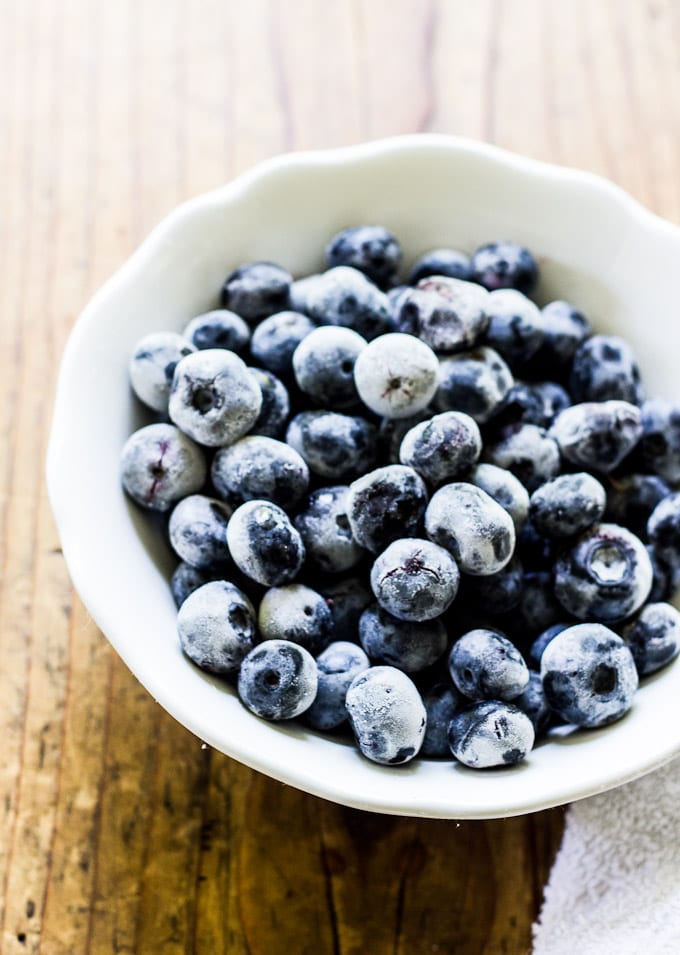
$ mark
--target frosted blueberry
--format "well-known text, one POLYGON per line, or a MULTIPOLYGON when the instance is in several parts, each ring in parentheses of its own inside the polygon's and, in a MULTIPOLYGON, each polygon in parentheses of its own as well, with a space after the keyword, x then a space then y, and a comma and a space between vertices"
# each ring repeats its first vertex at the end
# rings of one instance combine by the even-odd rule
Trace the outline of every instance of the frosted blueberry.
POLYGON ((477 423, 467 414, 452 411, 441 413, 415 426, 404 435, 400 450, 400 459, 403 464, 411 467, 434 487, 463 476, 476 464, 482 449, 482 438, 477 423))
POLYGON ((361 225, 343 229, 331 239, 326 248, 326 260, 329 267, 350 266, 360 271, 380 287, 385 287, 394 281, 401 259, 401 250, 398 242, 394 235, 382 226, 370 225, 361 225))
POLYGON ((536 357, 541 360, 541 366, 550 372, 563 369, 570 362, 579 346, 590 333, 590 324, 585 316, 571 304, 561 300, 556 300, 546 305, 542 310, 543 341, 536 357))
POLYGON ((606 473, 614 470, 637 443, 642 433, 641 410, 630 403, 612 400, 599 403, 591 402, 573 405, 560 413, 548 433, 557 443, 563 456, 574 465, 606 473))
POLYGON ((302 539, 284 511, 276 505, 263 499, 244 503, 234 511, 227 529, 227 541, 232 558, 239 569, 248 577, 266 586, 278 586, 292 581, 302 567, 305 555, 302 539))
POLYGON ((657 557, 673 571, 680 567, 680 492, 675 492, 662 500, 653 511, 648 520, 647 527, 647 535, 657 557))
POLYGON ((232 512, 230 507, 221 501, 199 494, 195 494, 184 498, 176 504, 170 516, 168 528, 170 542, 176 554, 184 561, 194 567, 204 569, 220 563, 228 562, 230 558, 226 536, 226 529, 232 512))
POLYGON ((306 336, 296 349, 292 359, 294 375, 299 388, 315 403, 333 410, 341 410, 357 405, 359 398, 354 381, 354 367, 358 356, 367 344, 362 336, 348 328, 327 325, 316 329, 306 336))
POLYGON ((479 769, 515 764, 524 759, 533 747, 535 739, 535 731, 530 718, 515 705, 495 700, 472 703, 454 715, 449 728, 449 745, 455 758, 470 768, 479 769))
POLYGON ((571 398, 563 387, 553 381, 542 382, 516 382, 508 393, 492 419, 492 423, 495 428, 501 428, 507 425, 520 423, 533 424, 543 428, 549 428, 558 414, 571 405, 571 398))
POLYGON ((339 573, 354 567, 365 553, 353 537, 347 512, 348 506, 349 487, 343 485, 321 488, 310 494, 304 508, 294 517, 294 523, 301 535, 305 546, 307 563, 327 573, 339 573))
POLYGON ((512 472, 530 492, 535 491, 538 487, 558 474, 561 466, 560 453, 557 442, 543 429, 531 424, 508 425, 502 430, 499 439, 486 447, 486 456, 489 462, 512 472))
POLYGON ((168 424, 152 424, 138 430, 128 438, 123 448, 121 458, 121 478, 124 489, 137 503, 152 510, 166 511, 178 500, 201 489, 206 479, 207 467, 202 450, 176 427, 168 424))
POLYGON ((472 279, 490 290, 514 288, 527 295, 531 293, 538 280, 538 268, 534 259, 528 249, 514 243, 502 241, 488 244, 481 247, 473 254, 471 262, 472 279))
POLYGON ((230 273, 225 280, 221 293, 221 305, 248 320, 258 320, 286 309, 289 304, 292 276, 280 266, 269 262, 252 262, 241 266, 230 273))
POLYGON ((428 251, 417 260, 412 269, 409 276, 409 284, 416 285, 421 279, 431 276, 442 276, 469 281, 471 277, 471 267, 469 257, 463 253, 452 249, 442 248, 428 251))
POLYGON ((479 346, 472 351, 464 352, 442 360, 439 367, 438 383, 434 404, 438 411, 456 410, 467 413, 479 423, 485 423, 499 407, 512 386, 514 381, 511 371, 498 353, 490 348, 479 346))
POLYGON ((540 663, 543 652, 550 641, 556 636, 573 624, 561 622, 553 624, 544 630, 533 642, 529 651, 529 661, 535 668, 540 669, 540 663))
POLYGON ((358 356, 354 369, 355 384, 362 402, 375 413, 388 418, 406 418, 425 408, 434 396, 437 386, 438 360, 431 348, 411 335, 391 333, 379 337, 370 343, 358 356))
POLYGON ((450 757, 451 753, 448 741, 448 731, 450 723, 455 714, 462 704, 461 698, 453 686, 447 682, 441 682, 433 685, 422 696, 427 715, 426 732, 420 752, 421 756, 436 757, 450 757))
POLYGON ((451 483, 439 489, 433 496, 426 510, 425 523, 427 535, 435 542, 449 550, 459 563, 462 572, 474 575, 488 575, 498 573, 509 562, 513 554, 515 539, 514 525, 509 514, 487 494, 476 486, 465 483, 451 483))
POLYGON ((219 309, 199 315, 191 320, 184 329, 183 334, 198 350, 217 348, 227 349, 241 355, 246 351, 250 338, 250 330, 246 322, 234 312, 224 309, 219 309))
POLYGON ((369 658, 374 662, 394 666, 407 673, 418 672, 435 663, 446 652, 448 640, 447 633, 441 620, 430 620, 419 622, 405 621, 396 619, 378 605, 374 604, 363 612, 359 620, 359 639, 369 658))
POLYGON ((424 482, 413 469, 402 465, 389 465, 370 472, 359 478, 350 485, 347 501, 347 514, 354 539, 359 545, 374 553, 378 553, 396 539, 416 535, 420 530, 428 498, 424 482))
POLYGON ((505 469, 492 464, 483 463, 476 466, 472 471, 469 477, 470 482, 484 491, 500 505, 511 516, 517 532, 521 529, 527 519, 530 500, 528 491, 516 476, 505 469))
POLYGON ((529 682, 523 692, 513 699, 513 704, 523 711, 532 722, 537 737, 545 733, 553 721, 554 715, 547 701, 540 674, 534 670, 529 672, 529 682))
POLYGON ((258 382, 242 360, 235 353, 222 349, 206 349, 189 355, 182 359, 175 369, 169 403, 169 416, 178 427, 196 441, 209 447, 224 446, 232 443, 245 434, 255 423, 261 410, 262 394, 258 382))
POLYGON ((348 327, 370 340, 389 331, 391 327, 391 311, 388 299, 362 272, 347 266, 340 266, 330 269, 322 274, 312 275, 294 282, 291 291, 292 308, 308 315, 319 323, 348 327))
POLYGON ((391 464, 398 464, 400 445, 406 433, 417 424, 430 418, 432 414, 431 409, 424 409, 415 415, 401 419, 382 418, 379 428, 379 437, 381 448, 381 455, 391 464))
POLYGON ((181 335, 170 332, 156 332, 144 336, 136 345, 129 363, 129 376, 132 389, 140 400, 151 409, 161 413, 167 413, 168 403, 174 371, 179 360, 195 351, 193 344, 181 335))
POLYGON ((638 687, 638 676, 632 653, 621 638, 605 626, 598 623, 585 623, 570 627, 560 633, 546 646, 541 659, 541 679, 548 704, 566 721, 584 727, 597 727, 609 724, 622 717, 632 706, 634 695, 638 687))
POLYGON ((236 672, 243 659, 252 648, 256 637, 254 608, 244 593, 227 581, 219 580, 206 583, 188 596, 179 608, 177 620, 179 640, 184 653, 201 669, 220 675, 226 675, 236 672))
POLYGON ((637 450, 644 467, 668 481, 675 484, 680 480, 680 406, 664 399, 653 399, 643 403, 641 408, 642 420, 642 433, 637 450))
POLYGON ((299 453, 313 473, 323 478, 338 481, 353 477, 372 468, 376 461, 378 450, 377 429, 372 423, 361 417, 321 410, 300 413, 291 420, 286 435, 286 442, 299 453))
POLYGON ((655 672, 666 665, 680 653, 680 614, 676 608, 666 602, 648 603, 641 611, 638 616, 623 629, 621 636, 632 653, 639 675, 644 676, 655 672))
POLYGON ((380 764, 395 765, 407 762, 417 755, 421 747, 426 727, 426 712, 420 696, 413 682, 401 670, 386 666, 369 667, 355 678, 347 691, 346 707, 359 749, 365 757, 380 764))
POLYGON ((605 489, 600 482, 587 473, 580 472, 559 476, 545 483, 532 494, 530 504, 530 518, 539 533, 551 538, 565 538, 580 533, 601 519, 604 513, 607 500, 605 489))
POLYGON ((183 561, 176 568, 171 577, 171 592, 177 608, 181 606, 188 596, 200 587, 212 580, 208 571, 200 570, 183 561))
POLYGON ((487 303, 488 325, 485 335, 485 343, 496 351, 511 364, 526 362, 536 353, 543 339, 543 326, 541 313, 535 304, 519 291, 511 288, 502 288, 489 294, 487 303))
POLYGON ((521 654, 511 641, 499 633, 485 629, 476 629, 464 634, 454 643, 449 656, 449 671, 454 684, 461 694, 471 699, 511 700, 523 692, 529 681, 529 670, 521 654))
POLYGON ((367 586, 363 577, 355 576, 351 576, 328 582, 319 581, 318 588, 326 600, 332 615, 335 639, 358 642, 358 624, 361 614, 374 600, 373 594, 367 586))
POLYGON ((653 546, 647 546, 647 552, 652 566, 653 582, 649 597, 649 602, 658 602, 673 599, 680 577, 680 569, 677 562, 671 564, 663 557, 658 554, 653 546))
POLYGON ((259 323, 252 334, 251 345, 251 353, 258 362, 276 375, 289 375, 292 369, 292 357, 295 350, 302 340, 316 328, 315 323, 307 316, 299 312, 285 311, 273 315, 259 323))
POLYGON ((281 381, 271 372, 257 368, 248 368, 256 380, 260 388, 262 396, 262 402, 259 415, 250 430, 250 434, 278 438, 283 431, 290 412, 290 401, 288 391, 281 381))
POLYGON ((307 490, 309 482, 309 470, 303 458, 289 444, 264 436, 246 436, 228 447, 219 449, 214 457, 211 470, 212 481, 218 494, 235 507, 249 500, 266 499, 285 509, 291 509, 301 501, 307 490))
POLYGON ((520 601, 524 584, 524 574, 522 565, 515 556, 500 572, 486 576, 468 577, 465 581, 465 596, 472 600, 479 609, 486 613, 498 614, 505 613, 517 606, 520 601))
POLYGON ((304 715, 305 722, 317 730, 328 731, 340 726, 347 720, 346 699, 347 690, 356 676, 370 666, 368 658, 362 649, 354 643, 342 641, 333 642, 316 658, 318 685, 317 693, 313 703, 304 715))
POLYGON ((565 609, 555 596, 552 570, 529 570, 525 572, 521 595, 518 605, 513 609, 511 626, 516 637, 524 645, 527 640, 533 640, 536 635, 565 618, 565 609))
POLYGON ((575 402, 601 402, 611 400, 618 400, 638 404, 642 401, 643 392, 639 367, 631 347, 622 339, 616 336, 595 335, 582 343, 575 352, 569 382, 569 389, 575 402))
POLYGON ((657 505, 671 493, 670 487, 661 478, 651 474, 631 474, 609 478, 607 488, 607 505, 606 514, 609 521, 625 526, 643 540, 646 538, 648 520, 657 505))
POLYGON ((460 575, 455 561, 447 550, 427 540, 409 538, 393 541, 374 562, 370 577, 371 587, 380 605, 389 613, 401 620, 414 621, 427 621, 439 616, 446 611, 453 601, 458 590, 460 575))
POLYGON ((394 303, 393 313, 396 330, 418 337, 435 351, 443 353, 459 351, 473 347, 487 328, 489 322, 487 312, 489 295, 480 285, 443 276, 433 276, 422 279, 415 289, 407 288, 394 303))
POLYGON ((265 640, 288 640, 305 647, 314 657, 325 648, 332 638, 333 626, 331 613, 323 597, 315 590, 300 584, 290 584, 285 586, 270 588, 264 595, 260 604, 257 621, 261 638, 265 640))
POLYGON ((275 721, 292 719, 300 715, 310 708, 316 695, 318 683, 316 663, 310 653, 301 646, 286 640, 267 640, 255 647, 242 662, 238 678, 238 695, 246 707, 262 718, 275 721))

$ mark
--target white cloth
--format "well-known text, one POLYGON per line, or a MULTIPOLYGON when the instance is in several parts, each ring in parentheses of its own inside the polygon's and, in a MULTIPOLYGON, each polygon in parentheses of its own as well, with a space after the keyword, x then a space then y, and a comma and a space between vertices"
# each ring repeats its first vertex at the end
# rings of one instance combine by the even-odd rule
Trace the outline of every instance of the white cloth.
POLYGON ((545 889, 543 907, 534 930, 534 955, 680 955, 680 758, 642 779, 610 792, 575 803, 568 810, 563 841, 545 889))

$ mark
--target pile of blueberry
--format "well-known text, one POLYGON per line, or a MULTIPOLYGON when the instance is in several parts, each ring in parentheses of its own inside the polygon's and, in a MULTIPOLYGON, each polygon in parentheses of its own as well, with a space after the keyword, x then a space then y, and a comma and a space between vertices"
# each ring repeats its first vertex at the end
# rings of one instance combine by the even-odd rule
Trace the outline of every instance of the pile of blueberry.
POLYGON ((246 263, 225 278, 219 309, 192 319, 183 332, 152 333, 139 342, 129 363, 132 389, 158 420, 132 434, 122 452, 122 486, 140 506, 167 514, 168 538, 180 561, 172 579, 181 648, 198 667, 235 683, 242 703, 265 720, 299 719, 316 730, 338 734, 350 725, 361 753, 378 763, 401 764, 417 756, 452 757, 474 768, 512 764, 524 758, 540 736, 559 723, 598 728, 619 719, 630 709, 640 679, 669 663, 680 650, 680 615, 668 602, 680 578, 680 425, 680 406, 645 397, 636 358, 624 340, 592 333, 587 319, 572 305, 556 300, 541 309, 530 299, 539 271, 529 250, 508 242, 489 244, 468 257, 449 248, 429 252, 416 263, 406 284, 399 284, 400 245, 382 226, 343 229, 326 247, 326 271, 296 280, 278 264, 246 263))

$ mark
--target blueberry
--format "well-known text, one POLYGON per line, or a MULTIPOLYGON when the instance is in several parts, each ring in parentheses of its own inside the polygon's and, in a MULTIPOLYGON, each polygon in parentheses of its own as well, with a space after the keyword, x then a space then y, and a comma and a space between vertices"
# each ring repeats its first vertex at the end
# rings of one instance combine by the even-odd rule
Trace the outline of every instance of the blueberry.
POLYGON ((515 705, 493 700, 469 704, 454 716, 449 726, 449 746, 455 758, 470 768, 479 769, 515 764, 525 758, 534 745, 535 735, 533 724, 527 715, 515 705))
POLYGON ((373 341, 359 354, 354 367, 354 378, 357 390, 362 401, 369 409, 379 415, 390 418, 406 418, 424 409, 431 402, 437 387, 438 359, 430 347, 409 335, 398 333, 392 333, 381 336, 373 341))
POLYGON ((680 481, 680 407, 664 399, 655 399, 644 402, 641 408, 642 420, 642 433, 637 450, 644 467, 657 474, 665 480, 675 484, 680 481))
POLYGON ((449 725, 455 714, 461 706, 461 698, 453 686, 448 682, 439 682, 430 687, 422 696, 427 716, 426 732, 420 752, 421 756, 434 757, 450 757, 451 753, 448 740, 448 731, 449 725))
POLYGON ((577 349, 590 333, 590 324, 585 316, 573 306, 561 299, 550 303, 542 309, 543 340, 537 356, 543 368, 549 370, 561 370, 570 363, 577 349))
POLYGON ((599 403, 591 402, 573 405, 559 414, 549 432, 559 446, 561 453, 570 463, 586 469, 609 473, 615 469, 635 446, 642 432, 641 416, 638 408, 626 402, 613 400, 599 403))
POLYGON ((198 569, 183 561, 176 568, 171 577, 171 593, 178 609, 190 594, 210 581, 211 577, 208 571, 198 569))
POLYGON ((318 592, 300 584, 291 584, 284 586, 271 588, 263 595, 258 612, 258 626, 261 638, 265 640, 289 640, 304 647, 314 656, 320 653, 331 641, 333 634, 333 625, 331 613, 325 600, 318 592))
POLYGON ((415 426, 405 434, 400 449, 400 459, 403 464, 411 467, 434 487, 463 476, 476 464, 482 449, 482 441, 479 428, 473 418, 463 413, 451 411, 439 414, 415 426))
POLYGON ((581 344, 575 353, 569 383, 569 389, 575 402, 601 402, 611 400, 625 401, 634 404, 639 404, 643 397, 639 366, 629 345, 622 339, 616 336, 596 335, 581 344))
POLYGON ((559 476, 545 483, 532 494, 530 504, 530 519, 539 533, 551 538, 561 539, 580 533, 601 519, 604 513, 607 499, 605 490, 601 483, 589 474, 582 472, 559 476))
POLYGON ((650 516, 647 525, 647 536, 658 559, 673 571, 680 566, 680 492, 675 492, 662 500, 656 507, 650 516))
POLYGON ((454 684, 459 692, 470 699, 512 700, 526 688, 529 680, 529 671, 519 650, 502 634, 487 629, 476 629, 462 635, 454 644, 449 655, 449 671, 454 684))
POLYGON ((631 651, 613 631, 598 623, 585 623, 570 627, 558 634, 545 648, 541 661, 541 678, 548 703, 564 720, 582 727, 597 727, 607 725, 619 719, 631 708, 638 683, 638 676, 631 651))
POLYGON ((467 281, 471 280, 471 266, 469 257, 463 253, 452 249, 442 248, 432 250, 424 254, 414 265, 409 276, 409 284, 416 285, 421 279, 431 276, 442 276, 467 281))
POLYGON ((246 351, 250 340, 250 330, 246 322, 234 312, 224 309, 220 309, 199 315, 190 321, 183 331, 183 335, 199 350, 218 348, 228 349, 240 355, 246 351))
POLYGON ((665 602, 648 603, 635 619, 623 629, 621 636, 632 653, 639 676, 649 675, 665 666, 680 653, 680 614, 676 608, 665 602))
POLYGON ((489 462, 512 472, 531 493, 558 474, 561 466, 560 451, 555 440, 543 429, 531 424, 518 424, 508 426, 502 430, 499 439, 487 446, 486 455, 489 462))
POLYGON ((457 593, 460 575, 455 561, 447 550, 427 540, 409 538, 393 541, 374 562, 370 577, 371 587, 380 605, 389 613, 400 620, 419 621, 430 620, 443 614, 452 603, 457 593))
POLYGON ((304 719, 307 724, 318 730, 326 731, 334 729, 344 723, 348 716, 345 704, 347 691, 355 677, 369 667, 369 659, 360 647, 353 643, 342 641, 331 643, 316 659, 318 682, 317 694, 312 705, 304 714, 304 719))
POLYGON ((326 260, 329 267, 350 266, 362 272, 372 281, 384 288, 394 281, 401 259, 401 249, 395 236, 382 226, 362 225, 344 229, 332 238, 326 248, 326 260))
POLYGON ((524 646, 541 632, 565 617, 565 611, 554 595, 554 578, 551 570, 530 570, 525 572, 520 599, 517 605, 513 610, 511 623, 513 632, 518 640, 524 646))
POLYGON ((202 569, 230 560, 226 536, 226 529, 232 512, 230 507, 218 500, 196 493, 185 498, 176 504, 170 516, 168 528, 170 542, 176 554, 184 561, 194 567, 202 569))
POLYGON ((304 458, 311 472, 323 478, 338 481, 354 477, 372 468, 376 461, 378 449, 377 428, 364 418, 322 410, 299 413, 291 420, 286 435, 286 441, 304 458))
POLYGON ((328 573, 339 573, 354 567, 361 559, 364 552, 353 536, 348 516, 349 502, 349 489, 346 485, 320 488, 310 494, 304 508, 294 519, 294 523, 302 538, 305 546, 308 564, 328 573))
POLYGON ((499 614, 512 610, 519 603, 522 593, 524 582, 524 574, 521 562, 514 557, 502 570, 492 575, 467 578, 465 582, 465 591, 467 596, 472 599, 477 607, 486 613, 499 614))
POLYGON ((501 404, 514 383, 512 373, 500 355, 492 349, 480 346, 472 351, 464 352, 442 360, 439 365, 438 384, 433 405, 440 411, 455 410, 467 413, 480 424, 488 421, 501 404))
POLYGON ((647 546, 647 552, 652 566, 653 578, 652 588, 648 600, 652 602, 662 602, 672 599, 674 595, 680 580, 680 566, 677 558, 672 564, 658 554, 653 546, 647 546))
POLYGON ((540 674, 534 670, 529 672, 529 682, 521 694, 513 699, 513 704, 528 716, 532 723, 537 737, 545 733, 553 721, 553 713, 547 701, 540 674))
POLYGON ((482 246, 474 254, 471 261, 472 279, 491 291, 498 289, 516 289, 525 294, 530 294, 538 281, 538 268, 532 255, 526 248, 510 242, 498 242, 482 246))
POLYGON ((304 546, 298 531, 294 528, 285 512, 278 506, 268 501, 258 500, 244 503, 234 511, 227 529, 227 541, 231 555, 236 565, 246 576, 266 586, 278 586, 292 581, 300 570, 305 556, 304 546))
POLYGON ((294 374, 298 387, 315 403, 334 410, 346 409, 358 403, 359 398, 354 381, 354 366, 359 355, 366 346, 366 341, 362 336, 348 328, 329 326, 322 326, 305 337, 294 352, 292 361, 294 374))
POLYGON ((406 674, 395 668, 387 666, 369 667, 355 678, 347 691, 346 706, 358 747, 365 757, 380 764, 393 765, 405 763, 418 754, 422 744, 426 723, 426 711, 416 687, 406 674))
POLYGON ((564 630, 571 626, 571 624, 562 622, 553 624, 541 632, 537 638, 532 643, 529 653, 529 660, 532 665, 540 670, 540 663, 544 649, 551 640, 564 630))
POLYGON ((267 640, 255 647, 243 660, 238 679, 238 694, 245 706, 258 716, 270 720, 287 720, 299 716, 311 707, 317 692, 318 681, 316 664, 311 654, 300 645, 284 640, 267 640))
POLYGON ((432 413, 430 409, 424 409, 414 415, 404 419, 383 418, 380 423, 379 434, 381 449, 381 455, 391 464, 399 464, 399 452, 402 440, 408 431, 417 424, 430 418, 432 413))
POLYGON ((302 500, 307 491, 309 482, 309 470, 301 455, 286 443, 265 436, 246 436, 228 447, 219 449, 214 457, 211 470, 212 481, 218 494, 235 507, 247 501, 265 498, 285 509, 292 509, 302 500))
POLYGON ((194 345, 183 336, 170 332, 156 332, 145 336, 137 343, 129 362, 129 376, 132 389, 140 400, 151 409, 161 413, 167 413, 168 403, 174 371, 179 360, 195 351, 194 345))
POLYGON ((606 514, 610 521, 625 526, 643 540, 646 539, 647 523, 654 509, 671 491, 665 481, 655 475, 649 474, 631 474, 619 477, 610 477, 608 483, 607 506, 606 514))
POLYGON ((626 529, 613 524, 597 524, 578 538, 572 548, 559 557, 555 566, 555 595, 564 608, 578 620, 591 620, 609 623, 625 619, 641 607, 648 597, 652 584, 652 569, 650 560, 644 545, 626 529))
POLYGON ((177 619, 179 640, 183 651, 195 664, 205 671, 221 675, 234 673, 253 646, 256 635, 254 608, 246 595, 230 582, 219 580, 206 583, 186 597, 179 610, 177 619))
POLYGON ((534 526, 531 521, 526 521, 519 532, 517 540, 517 553, 524 565, 526 570, 540 570, 554 563, 556 546, 554 542, 540 534, 534 526))
POLYGON ((151 510, 166 511, 178 500, 201 489, 206 479, 207 467, 202 450, 176 427, 168 424, 152 424, 136 431, 128 439, 123 448, 121 458, 121 478, 124 489, 137 503, 151 510))
POLYGON ((256 380, 260 388, 262 399, 260 413, 250 430, 250 434, 274 438, 278 438, 282 433, 290 413, 290 401, 288 391, 281 381, 269 371, 251 367, 249 370, 256 380))
POLYGON ((487 463, 481 463, 474 468, 469 477, 470 482, 484 491, 509 513, 518 532, 522 529, 528 515, 530 498, 527 490, 515 475, 503 468, 487 463))
POLYGON ((169 415, 174 423, 197 442, 212 447, 228 445, 244 435, 255 423, 261 410, 262 394, 257 380, 240 358, 232 352, 221 349, 208 349, 195 352, 180 360, 175 369, 169 403, 169 415))
POLYGON ((501 428, 508 425, 520 423, 533 424, 543 428, 549 428, 558 414, 571 405, 570 395, 559 384, 549 381, 542 382, 517 382, 510 390, 492 420, 494 427, 501 428))
POLYGON ((319 582, 318 588, 326 600, 333 618, 334 636, 336 640, 358 641, 358 625, 361 614, 373 601, 373 595, 366 585, 363 577, 351 576, 327 583, 319 582))
POLYGON ((386 291, 386 295, 391 313, 393 312, 395 306, 401 295, 409 286, 400 284, 393 286, 386 291))
POLYGON ((526 362, 536 353, 542 342, 543 336, 542 316, 536 305, 520 292, 510 288, 502 288, 489 294, 487 306, 489 319, 485 337, 485 344, 494 349, 511 365, 526 362))
POLYGON ((434 664, 445 653, 448 641, 447 632, 441 620, 407 621, 397 619, 378 605, 377 603, 365 609, 359 620, 359 640, 371 661, 393 666, 407 673, 419 672, 434 664))
POLYGON ((258 320, 284 310, 289 306, 292 277, 287 271, 278 265, 268 262, 252 262, 241 266, 230 273, 225 280, 221 293, 221 305, 225 308, 232 310, 249 321, 258 320))
POLYGON ((348 327, 370 340, 389 331, 391 327, 391 310, 387 297, 357 269, 340 266, 318 275, 311 275, 294 283, 291 290, 293 308, 306 314, 320 323, 348 327))
POLYGON ((289 375, 292 370, 292 357, 299 343, 316 328, 315 323, 307 316, 299 312, 291 311, 284 311, 275 314, 259 323, 252 334, 251 345, 251 353, 258 362, 276 375, 289 375))
POLYGON ((489 322, 487 313, 489 294, 477 284, 441 276, 433 276, 421 280, 416 288, 406 288, 393 305, 393 316, 396 331, 417 336, 435 351, 445 353, 459 351, 473 347, 487 328, 489 322))
POLYGON ((428 537, 451 552, 458 562, 463 573, 483 576, 497 573, 505 567, 512 557, 515 541, 514 525, 509 514, 486 493, 473 485, 465 483, 451 483, 438 490, 433 496, 426 510, 425 525, 428 537))

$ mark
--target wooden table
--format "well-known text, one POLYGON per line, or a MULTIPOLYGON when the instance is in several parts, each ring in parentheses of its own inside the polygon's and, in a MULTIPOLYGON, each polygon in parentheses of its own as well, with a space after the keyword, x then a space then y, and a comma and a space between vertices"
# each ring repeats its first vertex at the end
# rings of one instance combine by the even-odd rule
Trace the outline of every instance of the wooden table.
POLYGON ((0 539, 3 549, 0 606, 0 739, 0 857, 3 953, 179 955, 385 955, 526 953, 546 876, 561 835, 562 810, 490 823, 414 821, 346 810, 287 788, 206 749, 159 708, 118 659, 72 592, 44 490, 44 457, 57 365, 67 333, 88 296, 123 261, 152 226, 180 200, 218 185, 253 163, 283 150, 344 144, 396 133, 431 130, 476 136, 539 157, 605 173, 666 217, 680 221, 680 7, 671 0, 478 0, 474 3, 440 0, 242 0, 117 0, 0 0, 0 223, 0 539))

